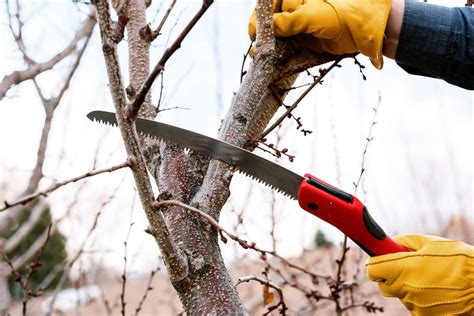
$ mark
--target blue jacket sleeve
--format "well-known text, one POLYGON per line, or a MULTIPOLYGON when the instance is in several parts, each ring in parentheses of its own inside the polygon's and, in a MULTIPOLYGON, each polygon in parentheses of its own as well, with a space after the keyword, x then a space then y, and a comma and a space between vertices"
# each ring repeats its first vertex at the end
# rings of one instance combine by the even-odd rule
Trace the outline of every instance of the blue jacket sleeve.
POLYGON ((457 86, 474 91, 474 9, 467 7, 451 8, 407 0, 405 4, 405 12, 395 60, 407 73, 442 79, 457 86))

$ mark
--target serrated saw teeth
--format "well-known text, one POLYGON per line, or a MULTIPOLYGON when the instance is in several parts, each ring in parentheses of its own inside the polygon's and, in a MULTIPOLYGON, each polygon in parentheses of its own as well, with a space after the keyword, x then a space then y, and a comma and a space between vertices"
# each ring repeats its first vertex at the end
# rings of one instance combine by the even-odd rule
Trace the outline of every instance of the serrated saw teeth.
MULTIPOLYGON (((213 138, 177 127, 145 119, 137 118, 135 121, 137 132, 152 139, 169 143, 174 143, 182 147, 205 156, 225 162, 234 169, 232 171, 237 171, 254 180, 267 186, 276 191, 289 196, 293 199, 297 199, 298 190, 304 178, 290 170, 254 154, 246 150, 213 138)), ((116 116, 115 113, 103 111, 93 111, 87 115, 89 119, 111 126, 117 126, 116 116)))
POLYGON ((261 179, 256 177, 253 175, 249 174, 242 170, 236 170, 240 173, 249 178, 253 181, 255 181, 261 184, 262 184, 272 190, 277 192, 282 195, 291 199, 295 199, 290 194, 279 188, 261 179))

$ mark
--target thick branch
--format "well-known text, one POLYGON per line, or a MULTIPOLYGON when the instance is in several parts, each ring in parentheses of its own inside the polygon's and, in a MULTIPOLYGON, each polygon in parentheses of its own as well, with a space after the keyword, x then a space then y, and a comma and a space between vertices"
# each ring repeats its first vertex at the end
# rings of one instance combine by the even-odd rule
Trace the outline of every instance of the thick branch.
MULTIPOLYGON (((219 131, 219 139, 237 146, 253 150, 253 146, 248 144, 249 140, 254 140, 260 135, 280 106, 280 100, 284 99, 286 94, 295 81, 297 74, 287 76, 283 75, 289 66, 298 64, 299 51, 294 51, 290 41, 277 40, 275 52, 267 56, 263 55, 251 65, 243 81, 239 90, 234 97, 229 111, 219 131), (270 88, 272 86, 282 93, 276 98, 270 88)), ((213 160, 210 164, 202 185, 191 204, 199 205, 201 209, 211 214, 214 218, 218 218, 219 213, 229 194, 229 186, 234 170, 223 162, 213 160)), ((320 64, 330 60, 334 60, 337 56, 322 55, 319 60, 317 55, 313 58, 314 64, 318 59, 320 64)))
POLYGON ((48 144, 49 138, 49 134, 51 129, 53 116, 54 116, 54 109, 50 107, 45 107, 45 116, 42 130, 37 151, 35 167, 34 167, 29 180, 28 185, 24 193, 25 194, 30 194, 34 192, 38 187, 40 181, 43 177, 43 167, 45 159, 46 151, 48 144))
MULTIPOLYGON (((132 100, 149 75, 150 69, 150 42, 142 36, 143 29, 147 29, 148 26, 146 22, 145 5, 144 0, 130 0, 122 11, 128 20, 127 27, 128 60, 130 81, 126 90, 129 101, 132 100)), ((154 119, 156 115, 156 110, 152 103, 151 97, 151 93, 147 93, 140 110, 139 116, 149 119, 154 119)))
POLYGON ((256 13, 256 49, 255 56, 257 59, 259 55, 269 55, 274 51, 275 47, 275 42, 273 20, 273 15, 272 0, 258 0, 257 5, 255 9, 256 13))
POLYGON ((116 112, 118 124, 121 132, 128 158, 131 163, 130 167, 132 171, 140 199, 145 212, 152 228, 152 233, 159 247, 170 272, 170 278, 175 281, 184 279, 187 275, 187 263, 184 254, 180 253, 171 240, 169 236, 168 229, 161 214, 157 209, 150 181, 149 180, 145 161, 141 151, 135 126, 125 115, 126 97, 116 50, 116 44, 108 36, 111 22, 108 4, 106 0, 95 1, 103 46, 103 52, 109 80, 109 86, 116 112))

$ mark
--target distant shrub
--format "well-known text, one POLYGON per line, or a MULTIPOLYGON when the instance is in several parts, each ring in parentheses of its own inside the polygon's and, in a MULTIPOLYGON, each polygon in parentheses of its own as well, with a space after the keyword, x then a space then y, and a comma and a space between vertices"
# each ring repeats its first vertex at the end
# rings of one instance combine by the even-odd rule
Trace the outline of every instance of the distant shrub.
MULTIPOLYGON (((65 264, 67 257, 67 253, 65 248, 66 240, 65 236, 58 231, 54 231, 51 235, 40 260, 41 266, 32 276, 29 282, 29 288, 34 290, 37 289, 46 278, 51 279, 45 289, 51 289, 55 287, 63 275, 63 270, 61 265, 65 264)), ((13 260, 16 257, 26 252, 30 246, 35 242, 48 227, 52 221, 50 209, 48 208, 44 213, 36 225, 31 231, 29 235, 15 248, 11 251, 7 253, 8 257, 13 260)), ((27 211, 21 216, 16 225, 13 225, 8 229, 0 233, 0 238, 8 239, 11 236, 27 221, 30 215, 30 210, 33 209, 36 203, 33 202, 27 211)), ((15 299, 21 299, 22 295, 22 290, 20 285, 10 275, 8 282, 11 295, 15 299)), ((36 254, 17 271, 25 276, 28 272, 28 265, 36 260, 36 254)))
POLYGON ((325 248, 332 247, 333 245, 333 244, 330 240, 326 238, 326 236, 322 230, 318 229, 315 235, 314 242, 314 246, 320 248, 325 248))

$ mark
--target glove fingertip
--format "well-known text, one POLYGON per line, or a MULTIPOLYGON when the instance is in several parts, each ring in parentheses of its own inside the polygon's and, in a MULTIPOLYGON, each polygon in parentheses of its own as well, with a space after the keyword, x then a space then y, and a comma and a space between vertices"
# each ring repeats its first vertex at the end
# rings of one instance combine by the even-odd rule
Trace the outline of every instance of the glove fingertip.
POLYGON ((256 14, 255 10, 253 11, 248 24, 248 33, 251 40, 254 41, 256 37, 256 14))
POLYGON ((302 28, 302 23, 298 22, 299 14, 298 10, 293 12, 287 12, 277 13, 273 14, 274 30, 275 36, 280 37, 288 37, 305 32, 302 28))

